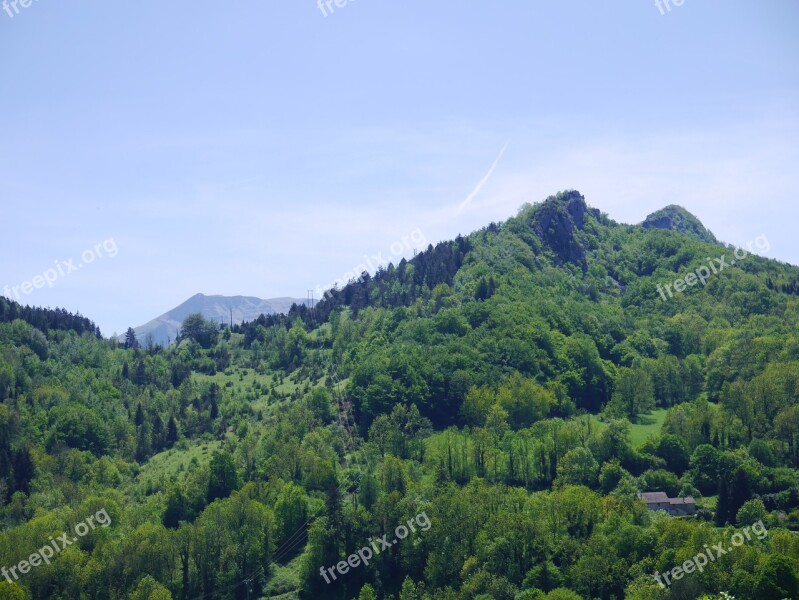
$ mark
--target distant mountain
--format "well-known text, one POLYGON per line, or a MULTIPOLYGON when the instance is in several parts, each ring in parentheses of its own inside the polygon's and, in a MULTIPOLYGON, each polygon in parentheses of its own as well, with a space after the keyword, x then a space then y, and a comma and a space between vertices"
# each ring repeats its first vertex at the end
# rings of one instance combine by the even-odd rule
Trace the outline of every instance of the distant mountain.
POLYGON ((670 205, 649 215, 641 225, 646 229, 656 228, 661 229, 670 230, 690 235, 700 241, 710 243, 717 243, 715 236, 700 222, 698 218, 682 207, 677 205, 670 205))
MULTIPOLYGON (((219 323, 229 323, 231 319, 231 310, 233 323, 256 320, 261 314, 287 313, 293 304, 303 305, 306 300, 287 297, 264 299, 254 297, 213 295, 209 296, 198 293, 180 305, 143 325, 134 328, 139 342, 144 345, 150 342, 166 347, 174 341, 184 319, 190 314, 200 313, 207 319, 219 323)), ((124 334, 119 336, 119 340, 124 340, 124 334)))

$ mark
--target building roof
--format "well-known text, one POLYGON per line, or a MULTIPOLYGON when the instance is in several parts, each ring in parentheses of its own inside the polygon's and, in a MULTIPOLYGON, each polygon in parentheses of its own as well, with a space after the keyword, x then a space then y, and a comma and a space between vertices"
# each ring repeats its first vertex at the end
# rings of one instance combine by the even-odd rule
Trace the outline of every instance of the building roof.
POLYGON ((680 498, 670 498, 669 501, 670 504, 684 504, 682 505, 691 504, 695 504, 695 501, 693 497, 684 497, 680 498))
POLYGON ((667 503, 671 505, 694 505, 695 501, 693 497, 669 498, 666 492, 645 492, 637 494, 639 498, 648 504, 654 504, 667 503))
POLYGON ((664 492, 644 492, 638 494, 638 497, 648 503, 652 503, 669 502, 668 495, 664 492))

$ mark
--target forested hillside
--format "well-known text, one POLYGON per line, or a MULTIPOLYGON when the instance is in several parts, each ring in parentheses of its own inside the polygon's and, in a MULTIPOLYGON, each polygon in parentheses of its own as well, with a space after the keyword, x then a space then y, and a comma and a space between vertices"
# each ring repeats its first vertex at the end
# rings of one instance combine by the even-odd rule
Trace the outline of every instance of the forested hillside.
POLYGON ((766 234, 739 249, 722 245, 691 213, 672 205, 638 225, 617 224, 573 190, 521 208, 515 217, 434 247, 328 294, 313 308, 295 305, 287 315, 265 316, 230 330, 191 315, 184 323, 179 343, 165 350, 102 339, 91 321, 59 311, 25 308, 0 298, 0 567, 0 599, 392 598, 396 600, 591 599, 799 598, 799 269, 770 258, 766 234), (683 518, 649 510, 636 494, 649 491, 696 499, 697 515, 683 518), (726 552, 663 585, 655 575, 670 572, 721 542, 726 552), (27 559, 64 532, 76 538, 39 566, 27 559), (103 510, 109 521, 80 536, 79 525, 103 510), (746 527, 745 543, 729 544, 746 527))

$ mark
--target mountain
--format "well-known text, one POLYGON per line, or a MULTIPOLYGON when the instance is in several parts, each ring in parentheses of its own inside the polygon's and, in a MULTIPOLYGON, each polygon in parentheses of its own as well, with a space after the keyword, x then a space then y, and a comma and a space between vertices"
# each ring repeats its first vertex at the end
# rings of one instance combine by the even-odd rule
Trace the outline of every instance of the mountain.
MULTIPOLYGON (((499 286, 515 295, 521 293, 539 294, 549 287, 547 301, 576 286, 589 302, 603 300, 626 305, 640 299, 659 312, 663 307, 657 306, 657 284, 674 282, 687 262, 706 262, 707 253, 719 253, 718 240, 695 216, 682 207, 670 205, 652 214, 640 225, 619 224, 588 204, 578 191, 569 189, 535 204, 525 204, 515 216, 502 223, 492 223, 480 230, 447 242, 442 242, 409 260, 390 266, 374 276, 330 292, 318 305, 317 312, 323 320, 338 307, 350 306, 356 312, 362 308, 408 306, 418 299, 426 300, 437 285, 452 286, 460 296, 469 289, 473 300, 487 300, 499 286), (573 268, 577 268, 583 273, 577 278, 573 268)), ((763 287, 777 290, 794 289, 796 273, 790 270, 759 278, 763 287)), ((741 267, 750 272, 755 265, 741 267)))
MULTIPOLYGON (((0 580, 0 598, 314 598, 537 599, 624 598, 638 600, 677 598, 799 598, 799 559, 794 551, 799 515, 799 268, 762 256, 769 244, 724 247, 686 210, 668 206, 643 225, 620 224, 588 205, 580 192, 568 191, 522 207, 513 217, 437 245, 330 293, 316 305, 294 304, 284 313, 257 316, 216 337, 187 327, 186 342, 144 352, 100 340, 68 315, 3 311, 0 320, 0 562, 14 579, 0 580), (49 532, 88 530, 89 517, 103 529, 19 580, 11 572, 49 532), (679 557, 695 556, 700 543, 733 539, 723 561, 675 582, 671 597, 662 583, 679 557), (651 511, 637 496, 646 491, 693 499, 698 514, 677 519, 651 511), (378 557, 363 552, 381 531, 398 541, 378 557), (343 576, 358 557, 365 563, 343 576)), ((192 311, 224 322, 235 305, 263 313, 262 299, 197 296, 164 316, 175 326, 192 311)))
MULTIPOLYGON (((288 312, 293 304, 305 304, 305 300, 287 297, 265 299, 243 296, 206 295, 198 293, 176 307, 143 325, 134 328, 138 339, 143 345, 147 345, 150 341, 154 344, 166 347, 175 339, 183 321, 189 314, 200 313, 207 319, 217 323, 229 323, 232 317, 233 324, 245 321, 252 321, 263 315, 288 312)), ((124 340, 124 334, 119 336, 120 341, 124 340)))
POLYGON ((717 243, 715 236, 708 230, 704 226, 695 216, 681 206, 675 205, 670 205, 649 215, 641 225, 646 229, 656 228, 661 229, 670 230, 689 235, 701 241, 709 243, 717 243))

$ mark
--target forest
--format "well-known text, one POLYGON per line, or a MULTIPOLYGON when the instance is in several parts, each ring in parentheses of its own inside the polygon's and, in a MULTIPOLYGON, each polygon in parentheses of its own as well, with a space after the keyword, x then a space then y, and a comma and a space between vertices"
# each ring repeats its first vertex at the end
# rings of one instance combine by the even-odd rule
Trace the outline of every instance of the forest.
POLYGON ((520 208, 515 217, 443 243, 333 290, 317 304, 223 328, 195 314, 184 321, 179 340, 167 348, 144 345, 130 329, 123 344, 103 336, 91 320, 59 309, 24 307, 0 297, 0 598, 18 600, 168 600, 233 599, 554 600, 799 599, 799 268, 746 250, 745 258, 666 299, 657 290, 733 252, 683 208, 670 205, 639 225, 619 224, 572 190, 520 208), (638 495, 645 491, 695 500, 696 513, 682 517, 648 509, 638 495), (63 534, 72 540, 39 565, 34 555, 63 534), (701 570, 688 567, 717 547, 701 570))

